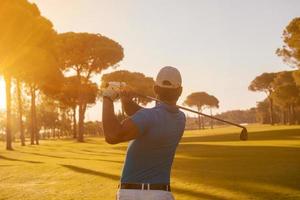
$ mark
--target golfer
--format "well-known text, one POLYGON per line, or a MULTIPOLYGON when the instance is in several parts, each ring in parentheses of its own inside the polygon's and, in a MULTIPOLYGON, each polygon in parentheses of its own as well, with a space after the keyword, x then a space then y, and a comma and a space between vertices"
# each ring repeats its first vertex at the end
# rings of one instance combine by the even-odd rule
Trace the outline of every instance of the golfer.
POLYGON ((172 164, 177 146, 183 134, 186 120, 183 112, 176 108, 176 103, 182 92, 182 82, 180 73, 176 68, 167 66, 161 69, 158 74, 155 83, 154 90, 157 98, 166 103, 158 103, 154 108, 142 108, 132 100, 130 93, 124 91, 120 93, 121 99, 125 112, 129 117, 120 123, 115 115, 113 102, 119 95, 117 91, 108 86, 103 92, 103 126, 106 142, 113 144, 129 141, 126 158, 117 195, 117 199, 122 200, 170 200, 174 198, 171 192, 170 179, 170 173, 172 164))

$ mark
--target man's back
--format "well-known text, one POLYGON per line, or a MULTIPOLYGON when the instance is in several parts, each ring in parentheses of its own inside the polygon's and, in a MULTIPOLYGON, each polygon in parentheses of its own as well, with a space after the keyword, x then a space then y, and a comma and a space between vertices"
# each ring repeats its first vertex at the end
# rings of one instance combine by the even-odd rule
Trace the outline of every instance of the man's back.
POLYGON ((126 159, 121 180, 117 194, 117 199, 124 200, 174 200, 171 190, 170 181, 170 173, 176 149, 184 131, 185 123, 185 115, 175 106, 182 92, 182 81, 180 73, 175 67, 167 66, 161 69, 157 75, 153 89, 156 96, 159 102, 164 102, 151 109, 145 109, 138 105, 134 100, 136 94, 127 91, 126 88, 120 91, 115 88, 113 83, 108 84, 106 88, 102 93, 103 97, 103 113, 102 117, 103 123, 103 128, 106 142, 110 144, 115 144, 127 141, 131 141, 128 147, 126 159), (113 102, 116 98, 121 97, 122 105, 126 113, 131 117, 127 118, 120 123, 115 114, 113 102))
POLYGON ((185 123, 185 116, 183 112, 179 111, 176 107, 165 104, 159 104, 155 107, 150 109, 141 109, 136 114, 131 117, 132 121, 136 124, 139 129, 140 135, 135 140, 131 141, 128 147, 126 159, 121 180, 122 183, 149 183, 153 184, 158 183, 170 184, 170 173, 172 164, 176 149, 184 131, 185 123))

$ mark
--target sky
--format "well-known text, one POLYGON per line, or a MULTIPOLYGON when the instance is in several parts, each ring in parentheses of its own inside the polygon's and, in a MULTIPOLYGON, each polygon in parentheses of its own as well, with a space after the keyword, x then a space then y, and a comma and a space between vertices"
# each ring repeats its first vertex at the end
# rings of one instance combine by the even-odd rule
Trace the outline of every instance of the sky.
MULTIPOLYGON (((81 32, 100 33, 120 43, 124 49, 125 56, 118 69, 123 69, 142 72, 148 76, 155 77, 160 68, 167 65, 177 67, 181 72, 183 80, 183 94, 179 102, 181 104, 186 96, 193 92, 204 91, 217 97, 220 102, 220 109, 213 111, 218 112, 236 109, 247 109, 255 106, 257 101, 261 101, 265 98, 264 94, 251 92, 247 89, 250 82, 258 75, 264 72, 270 72, 292 69, 283 63, 275 54, 276 49, 282 46, 282 40, 281 36, 284 28, 293 18, 299 16, 300 1, 295 0, 177 0, 84 0, 30 0, 37 4, 43 15, 52 21, 56 30, 61 33, 70 31, 81 32)), ((86 116, 87 120, 101 120, 101 103, 99 102, 89 109, 86 116)), ((3 81, 0 85, 0 91, 3 92, 3 81)), ((97 77, 93 79, 98 82, 101 78, 97 77)), ((0 106, 4 106, 3 99, 0 106)))

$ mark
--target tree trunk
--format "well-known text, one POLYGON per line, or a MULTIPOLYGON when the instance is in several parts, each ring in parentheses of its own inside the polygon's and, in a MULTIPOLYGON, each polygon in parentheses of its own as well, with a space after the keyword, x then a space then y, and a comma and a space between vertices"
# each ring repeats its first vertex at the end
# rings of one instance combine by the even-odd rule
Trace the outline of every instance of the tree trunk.
POLYGON ((291 125, 291 108, 289 104, 287 108, 288 118, 288 125, 291 125))
POLYGON ((294 114, 295 124, 299 124, 299 120, 297 110, 295 107, 295 105, 293 105, 293 112, 294 114))
POLYGON ((270 124, 273 125, 274 125, 274 112, 273 109, 274 111, 273 106, 273 100, 270 96, 269 98, 270 108, 270 124))
POLYGON ((58 129, 57 134, 58 139, 60 139, 61 133, 61 129, 58 129))
POLYGON ((20 135, 21 145, 24 146, 25 146, 25 136, 24 129, 23 118, 22 120, 23 116, 23 106, 22 99, 21 88, 19 79, 18 78, 16 83, 17 91, 18 106, 19 116, 19 121, 20 131, 20 135))
POLYGON ((291 124, 294 125, 296 120, 295 113, 294 103, 293 105, 292 103, 290 107, 291 111, 291 124))
POLYGON ((13 150, 12 145, 12 140, 11 123, 11 89, 11 76, 7 75, 5 76, 4 76, 6 87, 6 149, 9 150, 13 150))
MULTIPOLYGON (((84 142, 84 138, 83 134, 84 130, 84 112, 83 105, 84 105, 83 101, 83 97, 81 92, 82 88, 81 85, 79 89, 81 95, 79 97, 79 110, 78 127, 78 134, 77 141, 80 142, 84 142)), ((77 77, 79 82, 81 82, 80 72, 78 70, 77 72, 77 77)))
MULTIPOLYGON (((201 131, 202 127, 202 124, 201 121, 202 123, 201 119, 201 115, 198 115, 198 126, 201 131)), ((198 112, 201 112, 201 108, 199 106, 198 108, 198 112)))
POLYGON ((286 112, 283 108, 283 123, 285 126, 287 121, 286 118, 286 112))
MULTIPOLYGON (((211 117, 210 121, 211 129, 215 128, 213 126, 213 122, 214 122, 212 118, 211 117)), ((210 116, 212 117, 212 108, 210 108, 210 116)))
POLYGON ((205 119, 202 115, 201 118, 202 122, 201 120, 202 126, 203 131, 205 128, 205 119))
POLYGON ((79 107, 79 115, 78 130, 78 136, 77 141, 80 142, 84 142, 84 121, 86 106, 85 104, 80 104, 79 107))
POLYGON ((31 143, 33 146, 36 142, 37 146, 39 143, 39 139, 37 130, 36 113, 36 90, 34 86, 31 86, 31 117, 30 128, 31 126, 31 143))
POLYGON ((200 114, 199 116, 198 114, 198 126, 200 130, 202 129, 201 118, 200 114))
POLYGON ((73 118, 72 116, 73 120, 73 138, 77 138, 77 127, 76 112, 76 106, 74 106, 73 109, 73 118))

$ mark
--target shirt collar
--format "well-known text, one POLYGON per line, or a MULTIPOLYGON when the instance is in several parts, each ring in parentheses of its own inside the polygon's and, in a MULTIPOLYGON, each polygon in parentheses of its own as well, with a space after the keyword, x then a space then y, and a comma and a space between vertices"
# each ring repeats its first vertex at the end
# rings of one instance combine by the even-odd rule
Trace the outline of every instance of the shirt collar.
POLYGON ((166 110, 169 112, 175 113, 179 111, 179 109, 175 106, 171 105, 161 102, 157 102, 156 105, 156 107, 165 109, 166 110))

